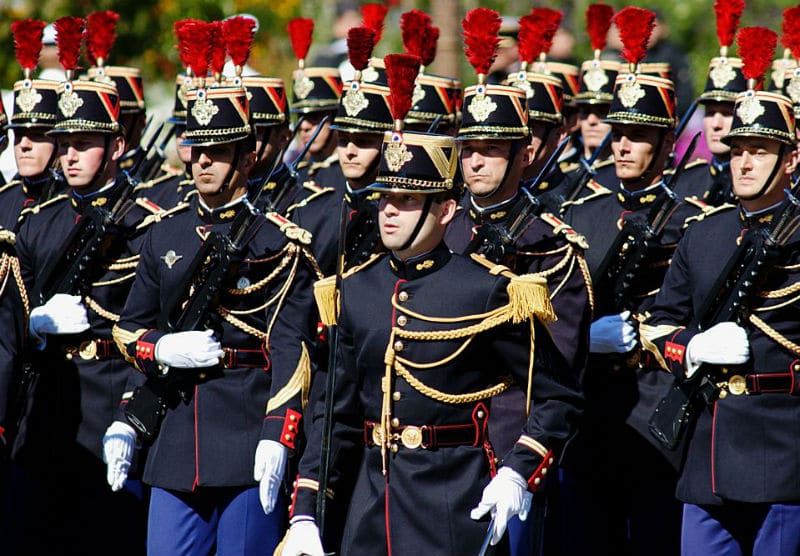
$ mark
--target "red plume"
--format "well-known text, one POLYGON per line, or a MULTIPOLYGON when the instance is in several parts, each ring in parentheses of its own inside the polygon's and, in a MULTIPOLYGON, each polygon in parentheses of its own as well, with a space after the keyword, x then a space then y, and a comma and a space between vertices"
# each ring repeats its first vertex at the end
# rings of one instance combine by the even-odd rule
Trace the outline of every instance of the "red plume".
POLYGON ((649 10, 632 6, 628 6, 617 12, 613 19, 620 33, 620 39, 623 45, 622 58, 631 64, 639 64, 644 58, 647 51, 647 45, 653 30, 655 22, 655 13, 649 10))
POLYGON ((384 57, 388 85, 392 93, 389 98, 391 112, 394 120, 403 120, 412 107, 412 97, 420 65, 420 58, 410 54, 391 54, 384 57))
POLYGON ((243 67, 246 63, 248 58, 254 41, 255 31, 255 21, 252 17, 236 16, 225 20, 222 22, 222 32, 225 45, 227 52, 235 66, 243 67))
POLYGON ((312 41, 314 26, 314 20, 307 18, 296 18, 288 21, 287 28, 295 55, 298 60, 304 60, 308 53, 312 41))
POLYGON ((14 36, 15 54, 18 62, 25 70, 33 70, 37 65, 39 56, 42 46, 42 42, 43 30, 46 24, 42 21, 30 19, 14 21, 11 25, 11 30, 14 36))
POLYGON ((80 53, 80 49, 84 31, 85 20, 82 18, 67 16, 57 19, 54 24, 56 32, 56 40, 58 48, 58 55, 59 61, 65 70, 76 70, 80 53))
POLYGON ((534 8, 529 15, 520 18, 519 47, 520 59, 525 62, 531 63, 542 54, 547 54, 552 46, 553 39, 563 17, 562 12, 547 8, 534 8))
POLYGON ((211 25, 204 21, 193 19, 186 19, 175 23, 174 30, 178 40, 178 46, 182 62, 186 68, 190 69, 195 76, 205 78, 208 71, 212 36, 211 25))
POLYGON ((362 21, 362 26, 365 26, 371 29, 375 32, 375 45, 381 40, 384 27, 384 21, 389 8, 383 4, 373 3, 369 4, 366 4, 361 7, 362 21))
POLYGON ((465 53, 469 62, 478 74, 488 74, 490 67, 496 56, 499 42, 498 35, 502 21, 498 12, 485 8, 478 8, 468 11, 466 16, 462 21, 463 33, 465 45, 465 53))
POLYGON ((439 38, 440 30, 438 26, 429 25, 426 29, 425 35, 422 47, 421 56, 422 65, 427 66, 431 64, 435 58, 437 50, 437 43, 439 38))
POLYGON ((788 8, 783 11, 782 36, 782 43, 785 48, 790 50, 795 59, 800 58, 800 6, 788 8))
POLYGON ((743 73, 746 78, 761 82, 772 61, 777 43, 778 38, 776 33, 764 27, 747 27, 740 30, 737 37, 738 53, 743 63, 743 73))
POLYGON ((713 7, 716 15, 716 23, 718 40, 721 47, 728 47, 732 45, 745 5, 745 0, 715 0, 713 7))
POLYGON ((220 76, 224 70, 226 51, 222 28, 222 22, 219 21, 209 22, 211 36, 210 49, 210 57, 209 61, 212 74, 216 76, 220 76))
POLYGON ((371 29, 365 26, 350 28, 347 36, 348 56, 350 61, 354 68, 359 71, 364 70, 367 66, 375 44, 375 32, 371 29))
POLYGON ((112 47, 116 38, 116 28, 120 15, 112 11, 99 11, 88 15, 86 19, 86 52, 89 62, 94 66, 98 66, 98 58, 107 61, 112 47))
POLYGON ((599 2, 588 5, 585 15, 587 30, 593 50, 603 50, 606 45, 607 37, 612 21, 614 14, 614 9, 610 6, 599 2))
POLYGON ((401 35, 404 48, 406 53, 414 55, 422 59, 422 54, 423 44, 425 41, 427 28, 431 25, 431 19, 429 15, 422 11, 418 10, 412 10, 402 14, 400 20, 401 35))

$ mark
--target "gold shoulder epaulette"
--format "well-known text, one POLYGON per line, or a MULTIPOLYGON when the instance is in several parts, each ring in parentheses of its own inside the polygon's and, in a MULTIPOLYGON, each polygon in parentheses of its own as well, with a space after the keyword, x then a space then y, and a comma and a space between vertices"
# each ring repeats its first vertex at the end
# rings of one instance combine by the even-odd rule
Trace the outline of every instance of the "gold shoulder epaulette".
POLYGON ((689 169, 695 167, 703 165, 708 165, 709 161, 703 158, 698 158, 688 163, 685 167, 685 169, 689 169))
POLYGON ((360 264, 346 270, 343 274, 343 278, 347 278, 366 268, 370 266, 385 255, 385 253, 373 253, 367 260, 360 264))
POLYGON ((550 300, 546 278, 532 274, 516 275, 506 266, 493 263, 481 255, 472 253, 470 256, 473 261, 486 268, 493 275, 501 275, 509 279, 509 284, 507 290, 509 298, 509 303, 508 307, 510 320, 515 323, 525 321, 534 315, 542 321, 548 323, 556 320, 556 316, 550 300))
POLYGON ((613 157, 608 157, 608 158, 596 161, 593 165, 594 170, 595 169, 599 169, 607 166, 614 163, 614 161, 613 157))
POLYGON ((165 173, 147 181, 141 182, 135 186, 134 190, 139 191, 151 188, 163 182, 173 178, 175 176, 165 173))
POLYGON ((275 225, 284 235, 291 240, 296 241, 305 245, 310 245, 312 238, 312 234, 308 231, 300 227, 285 217, 276 212, 269 212, 265 214, 265 218, 271 223, 275 225))
POLYGON ((587 182, 585 187, 589 189, 592 193, 583 197, 570 201, 565 201, 562 205, 562 211, 565 206, 580 205, 597 198, 612 194, 612 191, 601 184, 592 179, 587 182))
POLYGON ((684 227, 693 222, 698 222, 703 220, 707 217, 716 214, 735 208, 735 204, 728 203, 715 207, 703 203, 705 206, 699 214, 693 215, 684 220, 684 227))
MULTIPOLYGON (((188 202, 182 202, 169 209, 165 210, 163 209, 147 216, 137 225, 136 229, 141 229, 150 225, 156 223, 173 216, 186 209, 190 206, 188 202)), ((139 199, 137 199, 137 206, 139 203, 139 199)))
POLYGON ((551 213, 545 212, 540 215, 541 220, 542 220, 553 228, 554 235, 561 235, 569 242, 579 246, 583 249, 588 249, 589 245, 584 236, 572 229, 570 225, 551 213))
MULTIPOLYGON (((316 184, 315 180, 306 180, 302 185, 303 188, 312 192, 313 193, 319 193, 323 192, 327 189, 323 187, 316 184)), ((328 190, 333 189, 331 188, 327 188, 328 190)))
POLYGON ((286 210, 287 215, 289 215, 298 208, 304 207, 314 200, 321 196, 335 191, 335 189, 331 187, 324 187, 318 186, 313 180, 309 180, 303 183, 303 188, 312 192, 312 194, 296 203, 289 206, 286 210))
POLYGON ((165 210, 155 203, 145 198, 136 198, 135 204, 147 210, 152 214, 156 214, 165 210))
POLYGON ((576 162, 562 161, 564 162, 559 163, 559 167, 562 173, 567 173, 572 172, 576 170, 580 167, 580 164, 576 162))
POLYGON ((40 203, 22 210, 20 213, 20 217, 23 215, 34 214, 38 214, 41 209, 52 205, 58 202, 65 200, 69 198, 69 194, 62 193, 42 203, 40 203))
POLYGON ((2 193, 14 187, 21 185, 21 180, 13 180, 1 186, 0 187, 0 193, 2 193))

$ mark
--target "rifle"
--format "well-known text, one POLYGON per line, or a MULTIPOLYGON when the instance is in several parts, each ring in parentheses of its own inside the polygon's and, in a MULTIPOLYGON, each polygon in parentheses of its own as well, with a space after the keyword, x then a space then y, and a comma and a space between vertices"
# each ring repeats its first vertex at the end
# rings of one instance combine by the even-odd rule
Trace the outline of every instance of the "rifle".
POLYGON ((121 171, 122 183, 113 188, 108 200, 109 209, 104 206, 91 206, 83 215, 67 237, 58 252, 64 254, 49 263, 45 268, 41 278, 34 287, 32 297, 35 303, 43 304, 58 292, 75 295, 83 295, 89 287, 90 275, 97 269, 96 258, 101 255, 109 233, 113 227, 118 226, 133 206, 132 200, 136 182, 127 171, 121 171))
MULTIPOLYGON (((258 188, 251 191, 244 201, 244 208, 234 218, 227 235, 214 231, 210 232, 188 267, 179 286, 175 289, 162 310, 158 323, 158 329, 174 332, 216 329, 218 324, 216 310, 226 283, 236 274, 245 249, 251 237, 249 233, 254 223, 263 214, 254 206, 270 173, 266 173, 258 188)), ((180 370, 161 377, 148 376, 143 385, 136 388, 124 410, 126 416, 131 425, 140 432, 147 441, 152 441, 157 435, 168 408, 177 403, 177 398, 188 399, 190 387, 196 377, 188 370, 180 370)))
MULTIPOLYGON (((697 330, 703 331, 720 322, 734 322, 742 326, 746 323, 761 286, 769 272, 784 253, 784 247, 800 227, 800 200, 796 197, 798 186, 795 182, 792 191, 786 190, 787 197, 775 217, 771 227, 751 230, 745 235, 703 304, 693 324, 697 330)), ((659 443, 672 451, 679 446, 686 433, 706 406, 716 400, 720 392, 718 366, 703 363, 690 378, 676 377, 671 388, 658 404, 649 422, 649 430, 659 443)))
MULTIPOLYGON (((312 135, 296 158, 290 163, 286 165, 286 171, 276 180, 276 184, 269 194, 259 206, 257 207, 265 213, 272 212, 279 212, 280 205, 287 193, 292 190, 297 182, 298 176, 297 168, 318 136, 330 116, 325 116, 316 127, 312 135)), ((296 134, 300 128, 300 124, 303 120, 302 116, 298 121, 294 133, 296 134)), ((272 173, 267 176, 271 177, 272 173)))
POLYGON ((661 245, 660 240, 669 221, 681 202, 671 187, 679 178, 693 152, 699 137, 699 132, 693 139, 674 173, 665 177, 662 186, 662 198, 652 206, 646 220, 630 219, 626 220, 598 268, 592 276, 595 291, 603 293, 597 300, 595 314, 601 316, 618 313, 626 309, 635 309, 633 292, 635 287, 641 283, 640 275, 656 251, 670 251, 675 248, 661 245))
POLYGON ((578 171, 576 179, 568 193, 564 198, 561 205, 567 202, 574 202, 578 197, 586 185, 597 173, 593 166, 597 160, 606 149, 611 141, 612 133, 610 130, 604 137, 600 144, 595 149, 589 159, 580 158, 580 163, 581 167, 578 171))
POLYGON ((144 159, 138 177, 142 182, 152 180, 157 174, 167 157, 165 150, 170 140, 174 137, 176 130, 174 124, 169 124, 166 132, 161 140, 157 142, 164 125, 163 123, 156 132, 151 137, 145 152, 144 159))
POLYGON ((516 242, 533 222, 533 218, 540 214, 543 207, 539 199, 531 193, 530 189, 535 189, 546 177, 557 163, 559 158, 569 141, 568 137, 560 142, 530 186, 520 187, 517 200, 509 210, 509 215, 505 222, 489 223, 481 225, 465 250, 465 254, 474 253, 479 253, 495 263, 506 261, 514 255, 514 246, 516 242))

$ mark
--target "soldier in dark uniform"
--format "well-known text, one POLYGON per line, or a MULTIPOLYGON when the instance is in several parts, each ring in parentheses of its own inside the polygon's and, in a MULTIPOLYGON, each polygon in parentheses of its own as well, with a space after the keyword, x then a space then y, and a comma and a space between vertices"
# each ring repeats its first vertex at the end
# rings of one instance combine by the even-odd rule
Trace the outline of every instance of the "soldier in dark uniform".
MULTIPOLYGON (((145 230, 160 208, 148 203, 123 200, 133 188, 125 176, 117 176, 117 163, 126 148, 118 120, 119 103, 114 84, 68 80, 58 87, 58 117, 50 133, 57 138, 60 161, 71 192, 35 206, 17 234, 17 250, 32 309, 29 324, 33 385, 13 452, 14 464, 10 502, 14 509, 5 525, 12 554, 36 554, 67 551, 86 554, 106 554, 110 546, 129 555, 144 553, 145 511, 134 481, 125 491, 112 494, 105 483, 102 443, 103 432, 111 422, 132 370, 115 345, 110 334, 128 294, 145 230), (62 258, 78 247, 71 233, 96 207, 110 211, 122 205, 117 221, 111 224, 95 257, 80 264, 89 271, 81 274, 78 286, 58 285, 72 271, 60 266, 62 258), (58 474, 53 474, 53 462, 58 461, 58 474)), ((59 42, 70 30, 58 25, 59 42)), ((67 68, 69 79, 75 68, 67 68)))
MULTIPOLYGON (((301 243, 287 240, 287 236, 303 237, 302 231, 281 217, 254 213, 243 234, 241 260, 232 277, 226 279, 218 306, 211 306, 205 330, 170 330, 163 320, 167 316, 177 327, 175 311, 180 312, 185 295, 191 295, 189 268, 209 234, 228 235, 246 211, 255 211, 247 198, 247 175, 255 160, 255 140, 248 119, 246 92, 240 87, 219 86, 189 90, 186 140, 192 149, 192 169, 198 193, 177 209, 175 215, 153 227, 144 244, 134 284, 113 336, 127 358, 151 381, 165 375, 181 382, 170 395, 161 427, 148 451, 143 480, 153 487, 148 528, 148 552, 155 554, 183 553, 182 546, 193 545, 192 554, 271 552, 282 534, 284 517, 279 492, 288 457, 295 448, 311 377, 309 357, 313 315, 311 255, 301 243)), ((141 390, 135 392, 125 411, 137 406, 141 390)))
POLYGON ((676 475, 673 467, 648 440, 647 422, 634 422, 635 407, 644 402, 650 385, 642 383, 635 320, 645 313, 661 283, 671 251, 683 232, 685 218, 696 212, 692 207, 679 208, 669 220, 658 242, 665 247, 652 250, 622 308, 609 302, 614 284, 602 284, 601 267, 626 220, 647 222, 652 208, 665 202, 662 170, 672 148, 675 122, 675 108, 672 82, 664 78, 634 72, 618 75, 607 121, 612 127, 612 148, 618 182, 614 192, 582 199, 567 210, 565 218, 587 241, 586 259, 594 281, 594 321, 591 326, 589 362, 583 382, 587 405, 585 419, 579 434, 579 446, 586 450, 576 495, 576 513, 586 515, 576 521, 587 529, 562 540, 573 543, 562 548, 565 554, 673 554, 677 553, 680 528, 680 507, 673 495, 676 475), (625 476, 623 483, 606 480, 611 475, 625 476))
POLYGON ((14 233, 18 230, 25 215, 31 213, 27 209, 58 194, 62 188, 63 178, 55 173, 55 164, 57 157, 56 140, 45 133, 54 126, 57 115, 57 82, 30 78, 41 47, 41 41, 31 44, 24 40, 24 28, 44 23, 31 20, 16 23, 15 28, 21 39, 15 43, 18 61, 22 64, 26 77, 14 84, 14 109, 8 128, 14 130, 14 152, 17 165, 17 176, 0 189, 0 226, 14 233))
MULTIPOLYGON (((502 537, 508 518, 523 510, 527 490, 539 487, 565 439, 581 400, 575 382, 552 346, 542 323, 550 309, 544 282, 536 277, 517 277, 478 257, 481 264, 451 252, 443 242, 445 228, 457 209, 452 182, 457 161, 452 137, 395 130, 387 133, 381 155, 381 168, 375 188, 382 192, 379 211, 382 241, 391 254, 377 256, 346 274, 342 283, 333 421, 331 489, 335 500, 340 483, 355 474, 356 484, 345 525, 341 554, 466 554, 479 549, 486 525, 472 520, 491 512, 494 517, 493 543, 502 537), (493 395, 505 388, 497 377, 510 372, 520 384, 530 384, 533 401, 530 419, 481 499, 481 489, 493 473, 494 457, 485 432, 493 395), (517 325, 501 315, 521 301, 525 318, 517 325), (533 358, 532 330, 536 332, 535 363, 533 358), (484 319, 496 314, 498 327, 484 319)), ((301 467, 294 498, 292 524, 283 554, 322 554, 313 508, 319 479, 317 466, 301 467)), ((404 89, 393 83, 393 58, 386 57, 392 97, 413 90, 413 81, 404 89)), ((333 304, 320 303, 323 314, 334 315, 333 304)), ((396 121, 405 114, 393 112, 396 121)))
POLYGON ((660 366, 677 377, 690 376, 702 365, 711 364, 718 374, 721 387, 718 398, 704 408, 689 434, 687 455, 677 487, 677 497, 684 502, 682 552, 685 556, 706 554, 783 556, 800 553, 800 491, 797 480, 800 464, 795 426, 800 416, 800 405, 796 396, 800 330, 794 293, 799 280, 800 234, 791 236, 754 298, 743 322, 719 322, 701 331, 693 326, 719 277, 738 245, 771 225, 784 199, 796 161, 795 124, 789 99, 778 94, 750 91, 737 96, 731 132, 722 140, 731 146, 730 172, 738 206, 724 208, 691 226, 678 246, 664 282, 641 332, 646 346, 660 366))
MULTIPOLYGON (((456 252, 465 254, 472 239, 481 226, 510 225, 509 215, 515 205, 521 202, 520 184, 525 167, 532 164, 544 130, 560 121, 561 116, 556 98, 560 102, 560 82, 554 77, 528 71, 524 77, 524 85, 533 95, 527 99, 523 88, 486 85, 483 97, 490 98, 498 107, 488 116, 470 108, 477 95, 477 87, 466 88, 464 121, 456 140, 460 148, 461 168, 467 190, 458 212, 449 226, 445 238, 447 245, 456 252), (520 112, 516 106, 532 107, 532 117, 537 119, 530 128, 541 135, 536 139, 527 139, 529 124, 527 111, 520 112)), ((531 216, 528 226, 509 248, 510 261, 505 261, 515 273, 539 275, 546 279, 552 295, 551 300, 558 319, 550 328, 556 346, 569 365, 571 376, 579 377, 584 370, 588 348, 588 334, 591 315, 589 278, 582 252, 583 239, 552 214, 544 214, 540 217, 531 216)), ((521 389, 511 389, 495 397, 490 425, 493 446, 501 454, 512 448, 516 433, 526 420, 524 394, 521 389)), ((530 527, 523 529, 517 521, 510 530, 513 551, 520 554, 530 552, 530 527)), ((536 162, 540 170, 545 163, 541 159, 536 162)))

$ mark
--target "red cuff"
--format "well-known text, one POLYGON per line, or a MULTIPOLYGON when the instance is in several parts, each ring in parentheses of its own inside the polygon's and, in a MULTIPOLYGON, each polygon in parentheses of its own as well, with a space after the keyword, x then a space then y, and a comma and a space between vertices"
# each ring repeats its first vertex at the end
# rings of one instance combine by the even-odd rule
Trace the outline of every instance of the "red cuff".
POLYGON ((295 438, 299 431, 299 427, 302 417, 302 413, 287 408, 280 437, 280 442, 291 449, 295 449, 295 438))

